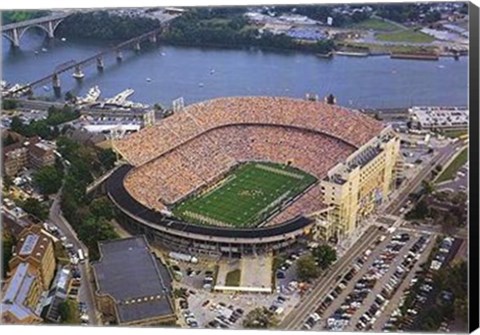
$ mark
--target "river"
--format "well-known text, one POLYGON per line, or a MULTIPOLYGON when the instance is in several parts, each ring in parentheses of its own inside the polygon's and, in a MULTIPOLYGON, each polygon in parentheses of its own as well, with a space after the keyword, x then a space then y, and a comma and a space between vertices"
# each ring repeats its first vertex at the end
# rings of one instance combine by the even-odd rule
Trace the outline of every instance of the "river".
MULTIPOLYGON (((310 54, 248 50, 238 50, 160 46, 141 49, 140 55, 124 51, 124 61, 118 65, 113 55, 105 59, 105 71, 98 74, 95 66, 84 69, 86 75, 82 83, 77 83, 69 72, 61 75, 62 93, 70 90, 82 96, 94 85, 99 85, 103 97, 110 97, 127 88, 132 88, 136 91, 130 100, 151 104, 158 102, 169 107, 173 99, 183 97, 186 104, 221 96, 254 95, 270 95, 302 98, 307 93, 317 93, 321 98, 332 92, 336 96, 338 104, 360 108, 400 108, 415 105, 468 105, 468 56, 456 61, 451 58, 442 58, 438 61, 423 61, 391 59, 387 56, 363 57, 335 57, 331 59, 322 59, 310 54)), ((21 41, 21 50, 11 50, 7 38, 2 38, 2 53, 3 79, 10 83, 27 83, 53 72, 56 67, 72 60, 81 60, 109 46, 96 42, 62 41, 58 39, 47 42, 42 35, 32 30, 27 32, 21 41)), ((53 94, 50 86, 36 90, 36 95, 48 96, 53 94)))

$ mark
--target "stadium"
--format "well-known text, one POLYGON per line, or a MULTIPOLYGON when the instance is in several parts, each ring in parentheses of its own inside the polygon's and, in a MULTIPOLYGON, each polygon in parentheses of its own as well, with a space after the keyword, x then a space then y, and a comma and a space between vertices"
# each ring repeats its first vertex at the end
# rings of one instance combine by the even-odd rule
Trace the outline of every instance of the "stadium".
POLYGON ((373 210, 391 190, 399 142, 391 128, 359 112, 321 102, 279 97, 231 97, 215 99, 187 106, 152 126, 114 141, 114 149, 127 163, 119 167, 107 181, 107 194, 122 214, 122 224, 132 232, 146 234, 149 239, 170 249, 194 253, 229 254, 241 254, 281 249, 317 231, 324 237, 348 235, 359 221, 373 210), (362 199, 345 201, 348 192, 362 199))

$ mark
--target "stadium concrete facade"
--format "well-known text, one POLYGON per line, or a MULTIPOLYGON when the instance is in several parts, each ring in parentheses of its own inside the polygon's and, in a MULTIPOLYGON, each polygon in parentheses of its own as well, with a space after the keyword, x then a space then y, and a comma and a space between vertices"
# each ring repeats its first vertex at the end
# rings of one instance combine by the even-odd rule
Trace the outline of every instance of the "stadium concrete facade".
POLYGON ((116 170, 107 181, 107 194, 121 213, 120 222, 131 232, 144 234, 153 242, 171 249, 195 253, 224 254, 233 255, 282 249, 302 238, 316 234, 325 239, 347 237, 364 218, 371 214, 384 201, 395 185, 396 165, 399 154, 399 139, 391 128, 359 112, 321 102, 275 97, 237 97, 216 99, 188 106, 154 125, 114 142, 114 149, 128 163, 116 170), (285 201, 276 201, 268 217, 255 227, 242 227, 188 222, 174 216, 173 209, 186 199, 199 196, 219 185, 233 167, 251 161, 278 163, 294 167, 317 178, 315 183, 293 198, 284 197, 285 201))

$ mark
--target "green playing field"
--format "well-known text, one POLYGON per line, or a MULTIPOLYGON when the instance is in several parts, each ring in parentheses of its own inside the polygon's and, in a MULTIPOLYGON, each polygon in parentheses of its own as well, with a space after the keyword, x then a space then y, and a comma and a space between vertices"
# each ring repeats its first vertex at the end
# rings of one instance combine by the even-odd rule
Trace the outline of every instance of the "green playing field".
POLYGON ((186 221, 210 225, 244 227, 256 226, 266 219, 271 213, 283 203, 293 198, 307 188, 316 181, 315 177, 292 167, 280 164, 251 162, 243 164, 234 169, 229 175, 210 190, 200 195, 191 197, 180 203, 173 209, 173 213, 186 221))

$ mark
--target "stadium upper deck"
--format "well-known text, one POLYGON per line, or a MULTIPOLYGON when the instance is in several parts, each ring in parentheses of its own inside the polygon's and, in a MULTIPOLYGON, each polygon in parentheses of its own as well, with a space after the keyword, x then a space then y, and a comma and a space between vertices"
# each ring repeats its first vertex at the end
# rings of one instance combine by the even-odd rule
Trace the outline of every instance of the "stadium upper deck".
POLYGON ((226 125, 251 124, 267 124, 292 126, 324 133, 358 148, 380 133, 384 126, 379 122, 363 114, 342 107, 319 102, 281 97, 231 97, 211 100, 187 106, 183 111, 163 120, 153 127, 144 129, 116 142, 115 147, 127 161, 136 166, 142 165, 160 156, 170 150, 208 130, 226 125))

